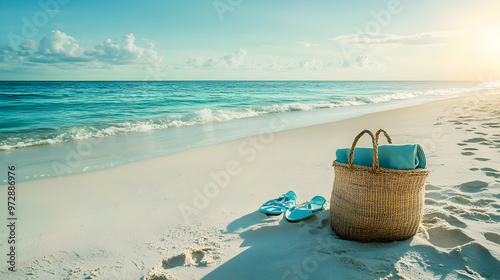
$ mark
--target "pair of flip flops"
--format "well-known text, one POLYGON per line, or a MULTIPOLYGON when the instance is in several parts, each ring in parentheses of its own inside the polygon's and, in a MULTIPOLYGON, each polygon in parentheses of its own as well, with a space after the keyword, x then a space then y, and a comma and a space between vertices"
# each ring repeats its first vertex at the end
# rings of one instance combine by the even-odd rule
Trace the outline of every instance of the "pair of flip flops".
POLYGON ((285 218, 288 220, 293 222, 302 220, 310 217, 314 215, 318 211, 323 209, 326 202, 326 199, 320 196, 315 196, 309 201, 296 205, 296 201, 297 197, 294 191, 290 191, 285 194, 275 199, 269 201, 265 203, 260 207, 259 211, 268 214, 275 215, 279 215, 285 212, 285 218))

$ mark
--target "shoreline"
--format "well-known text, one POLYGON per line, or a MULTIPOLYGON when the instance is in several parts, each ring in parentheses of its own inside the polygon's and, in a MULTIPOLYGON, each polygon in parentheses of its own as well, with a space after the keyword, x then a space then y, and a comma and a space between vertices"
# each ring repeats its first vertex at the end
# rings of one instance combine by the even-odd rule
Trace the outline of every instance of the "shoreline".
MULTIPOLYGON (((329 244, 328 251, 350 250, 351 254, 338 253, 321 256, 339 261, 334 268, 351 276, 384 277, 383 273, 375 272, 389 265, 390 271, 412 278, 424 265, 406 253, 425 254, 433 261, 443 264, 445 268, 433 267, 425 273, 444 271, 454 274, 465 266, 439 260, 443 253, 457 261, 452 249, 458 246, 471 261, 469 268, 481 275, 492 273, 486 266, 500 264, 500 236, 498 226, 483 220, 479 214, 468 217, 461 214, 460 197, 469 200, 472 206, 463 205, 465 213, 481 207, 489 210, 482 213, 494 222, 500 215, 494 214, 495 204, 500 208, 499 178, 500 162, 490 154, 499 150, 496 143, 498 137, 491 133, 486 117, 497 105, 481 107, 483 103, 500 104, 498 95, 469 95, 409 107, 374 113, 350 119, 249 137, 197 148, 87 173, 19 182, 19 215, 24 223, 18 233, 19 253, 19 280, 29 273, 35 278, 51 275, 78 279, 90 276, 105 279, 140 279, 156 279, 153 274, 166 275, 165 279, 192 278, 217 279, 238 271, 243 278, 252 279, 252 273, 282 277, 295 265, 300 265, 317 246, 318 238, 329 244), (333 178, 331 165, 337 148, 350 146, 354 137, 363 129, 375 130, 385 128, 395 143, 419 143, 424 147, 431 172, 426 194, 425 230, 409 241, 381 245, 381 251, 374 250, 375 244, 361 244, 335 239, 328 222, 328 209, 307 221, 291 224, 278 217, 265 217, 256 211, 261 204, 291 189, 296 190, 300 203, 318 194, 329 199, 333 178), (277 258, 281 261, 256 271, 244 267, 251 260, 258 260, 263 263, 277 258), (401 256, 417 264, 405 270, 396 265, 401 256), (483 257, 483 265, 469 253, 488 251, 483 257), (350 255, 359 257, 360 267, 348 265, 350 255), (467 123, 481 123, 476 129, 467 128, 467 123), (474 180, 486 191, 475 190, 474 180), (388 260, 376 259, 380 251, 388 260), (183 257, 186 262, 179 264, 173 260, 183 257), (402 255, 394 256, 391 247, 402 255)), ((327 262, 320 262, 311 274, 320 277, 332 269, 327 262)), ((360 145, 367 146, 370 141, 361 139, 360 145)), ((0 193, 0 199, 5 200, 5 193, 0 193)))
MULTIPOLYGON (((23 182, 40 179, 87 173, 103 169, 113 168, 122 165, 158 157, 166 156, 194 148, 208 146, 262 134, 262 127, 266 127, 268 132, 274 132, 290 130, 341 121, 367 115, 373 113, 411 107, 443 100, 453 99, 462 97, 436 97, 423 96, 410 99, 395 100, 380 103, 302 111, 270 114, 260 116, 213 123, 136 132, 43 145, 32 146, 18 149, 7 150, 2 152, 6 162, 27 162, 31 163, 22 167, 26 175, 19 179, 23 182), (283 122, 283 126, 273 129, 269 129, 269 123, 276 118, 283 122), (240 132, 234 131, 234 127, 250 127, 240 132), (189 142, 183 141, 183 137, 189 138, 189 142)), ((1 183, 6 184, 5 180, 1 183)))

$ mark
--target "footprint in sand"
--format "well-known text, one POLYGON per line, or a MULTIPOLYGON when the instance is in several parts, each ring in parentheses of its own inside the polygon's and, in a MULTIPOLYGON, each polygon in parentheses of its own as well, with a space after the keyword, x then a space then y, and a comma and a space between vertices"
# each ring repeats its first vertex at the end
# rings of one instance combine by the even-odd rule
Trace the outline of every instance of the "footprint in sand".
POLYGON ((428 191, 425 193, 425 197, 428 198, 430 198, 436 200, 441 200, 447 198, 448 196, 442 194, 442 193, 438 191, 436 192, 428 191))
POLYGON ((173 256, 167 258, 162 261, 161 265, 163 269, 169 269, 177 267, 188 267, 192 266, 203 267, 209 264, 214 262, 213 256, 216 252, 215 248, 210 248, 206 247, 208 248, 189 249, 182 253, 177 254, 173 256))
POLYGON ((207 260, 203 260, 206 255, 205 249, 199 249, 197 250, 189 250, 184 253, 181 253, 177 255, 167 258, 162 261, 162 265, 164 269, 168 269, 181 266, 206 266, 208 262, 207 260))
POLYGON ((484 123, 481 125, 486 126, 487 126, 491 128, 500 128, 500 123, 484 123))
POLYGON ((481 132, 475 132, 475 134, 482 135, 489 135, 487 133, 481 132))
POLYGON ((321 219, 317 227, 317 228, 321 229, 330 224, 329 221, 329 219, 321 219))
POLYGON ((485 168, 481 168, 482 171, 489 172, 500 172, 498 170, 486 167, 485 168))
POLYGON ((474 206, 483 207, 490 205, 490 203, 495 202, 494 200, 484 199, 480 199, 473 203, 474 206))
POLYGON ((497 244, 500 245, 500 235, 492 232, 486 232, 485 234, 484 232, 484 237, 488 240, 497 244))
POLYGON ((493 214, 483 213, 485 212, 478 210, 480 209, 472 209, 469 211, 461 211, 463 212, 458 215, 461 217, 465 219, 477 221, 479 221, 487 223, 498 223, 499 221, 499 217, 493 214))
POLYGON ((460 246, 469 242, 473 240, 472 238, 463 233, 463 231, 459 229, 448 229, 441 227, 435 227, 437 228, 432 228, 428 230, 429 236, 429 240, 433 245, 444 248, 453 248, 457 246, 460 246))
POLYGON ((446 221, 449 224, 455 227, 462 228, 466 228, 467 224, 463 222, 458 218, 452 215, 448 215, 447 213, 438 212, 434 212, 434 213, 425 214, 422 219, 422 223, 430 223, 434 224, 442 220, 446 221))
POLYGON ((488 140, 482 137, 477 137, 469 139, 463 141, 463 142, 468 143, 477 143, 486 141, 487 142, 488 140))
POLYGON ((176 255, 164 260, 163 259, 162 265, 164 269, 168 269, 180 266, 184 266, 184 265, 186 262, 186 256, 183 252, 182 254, 176 255))
POLYGON ((492 172, 485 172, 485 174, 486 176, 493 177, 497 179, 500 178, 500 174, 492 172))
POLYGON ((441 187, 430 184, 427 184, 425 187, 426 191, 433 190, 441 190, 441 187))
POLYGON ((467 199, 471 197, 466 198, 466 196, 462 195, 456 195, 452 197, 451 196, 451 201, 452 200, 459 203, 464 205, 468 205, 471 204, 471 200, 467 199))
POLYGON ((445 202, 438 202, 438 201, 431 198, 426 198, 425 200, 425 204, 428 205, 445 205, 445 202))
POLYGON ((184 267, 204 267, 211 263, 215 262, 213 257, 218 258, 217 252, 215 248, 208 248, 189 249, 182 253, 180 253, 165 259, 159 264, 152 269, 149 273, 142 278, 144 280, 171 280, 178 279, 176 272, 173 268, 184 267))
POLYGON ((142 278, 140 279, 143 280, 179 280, 179 277, 175 274, 173 272, 167 271, 159 271, 155 268, 142 278))
MULTIPOLYGON (((328 226, 329 226, 329 218, 324 218, 318 217, 316 220, 315 217, 313 217, 306 220, 304 220, 304 223, 309 220, 313 221, 309 223, 308 222, 308 227, 310 227, 310 230, 309 228, 308 232, 313 235, 317 235, 322 233, 322 229, 328 226)), ((324 212, 326 213, 324 214, 330 214, 328 213, 324 212)))
POLYGON ((500 178, 500 174, 499 171, 491 168, 483 168, 480 170, 484 171, 486 176, 497 178, 500 178))
POLYGON ((481 181, 479 181, 475 180, 477 181, 472 181, 461 184, 458 186, 460 190, 464 192, 473 193, 485 190, 488 185, 488 183, 481 181))
POLYGON ((490 250, 486 248, 477 242, 473 241, 456 250, 452 250, 449 256, 452 257, 456 256, 459 257, 452 262, 457 266, 454 268, 457 272, 465 267, 465 273, 460 273, 458 279, 498 279, 498 267, 500 267, 500 261, 491 254, 490 250))

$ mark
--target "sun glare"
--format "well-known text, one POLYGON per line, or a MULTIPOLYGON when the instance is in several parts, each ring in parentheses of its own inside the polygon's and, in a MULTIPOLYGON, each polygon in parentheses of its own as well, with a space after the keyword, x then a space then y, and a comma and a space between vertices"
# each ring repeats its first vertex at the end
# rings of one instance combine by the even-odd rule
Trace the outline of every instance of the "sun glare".
POLYGON ((500 31, 496 30, 494 31, 482 31, 478 32, 475 43, 479 51, 483 52, 482 56, 483 55, 497 57, 500 53, 500 31))

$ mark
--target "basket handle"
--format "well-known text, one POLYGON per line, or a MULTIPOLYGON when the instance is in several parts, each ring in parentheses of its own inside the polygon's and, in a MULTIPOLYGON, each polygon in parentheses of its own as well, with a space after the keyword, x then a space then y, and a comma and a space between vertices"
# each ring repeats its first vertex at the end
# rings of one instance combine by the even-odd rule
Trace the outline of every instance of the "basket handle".
POLYGON ((364 130, 356 136, 354 140, 350 151, 348 160, 349 166, 349 167, 352 171, 353 167, 353 162, 354 150, 357 143, 362 136, 366 133, 371 136, 372 140, 373 148, 373 157, 372 170, 376 173, 377 173, 379 168, 378 155, 378 145, 372 132, 368 130, 364 130))
POLYGON ((384 129, 379 129, 376 133, 376 137, 375 137, 377 145, 379 144, 379 139, 380 133, 384 133, 385 136, 389 144, 392 144, 392 140, 390 136, 388 134, 384 129))

